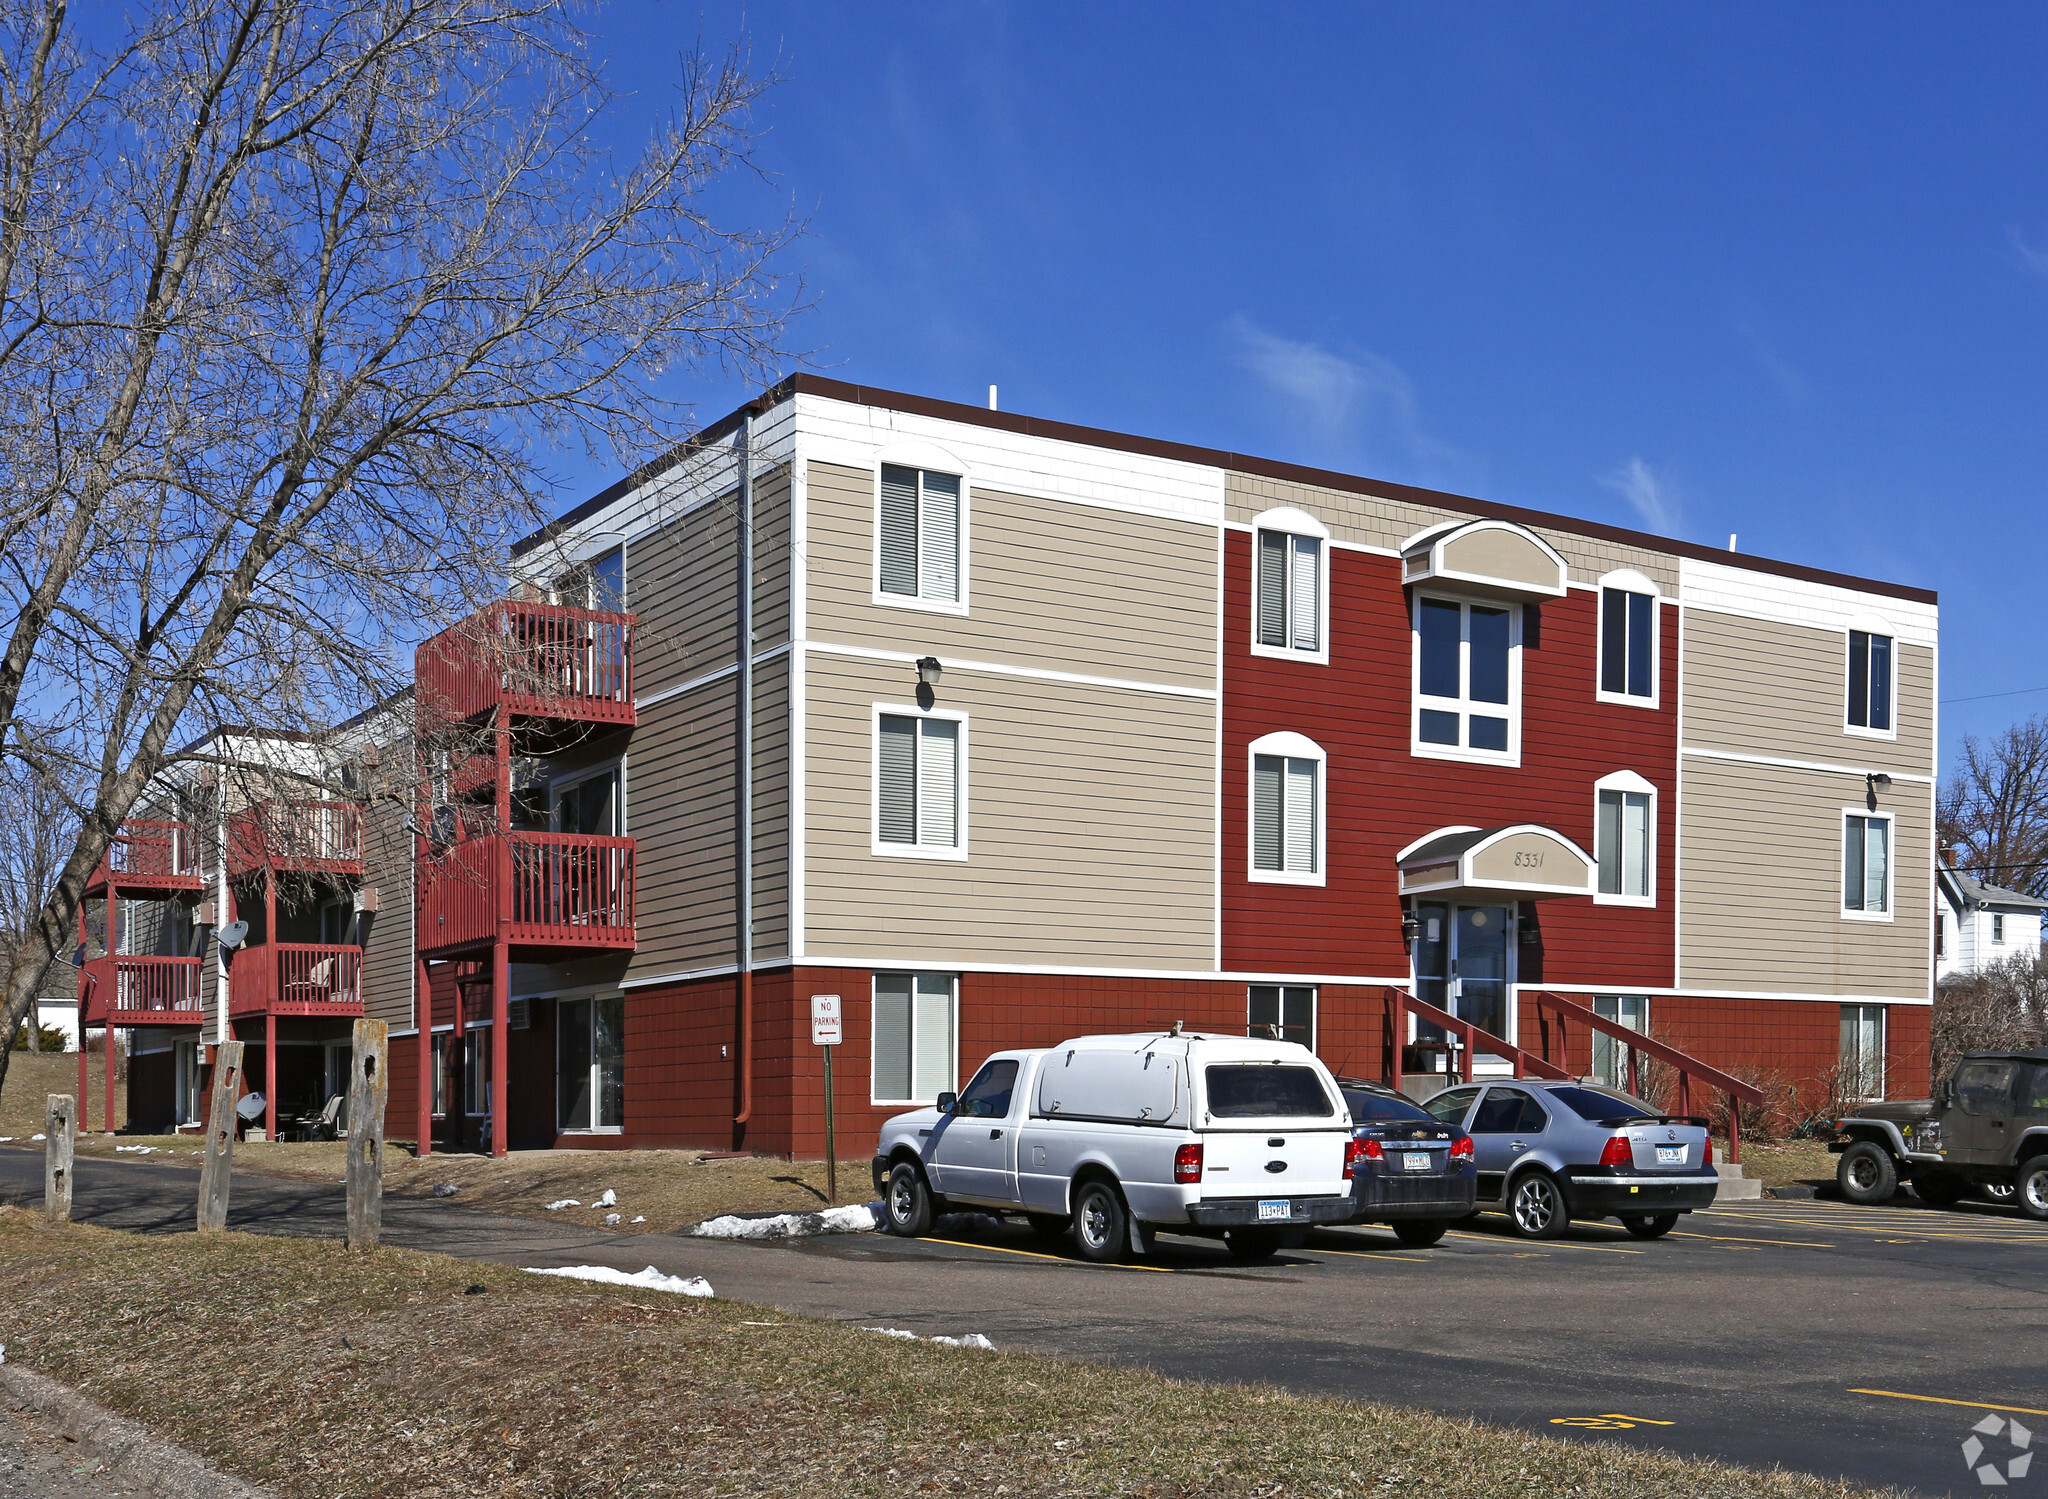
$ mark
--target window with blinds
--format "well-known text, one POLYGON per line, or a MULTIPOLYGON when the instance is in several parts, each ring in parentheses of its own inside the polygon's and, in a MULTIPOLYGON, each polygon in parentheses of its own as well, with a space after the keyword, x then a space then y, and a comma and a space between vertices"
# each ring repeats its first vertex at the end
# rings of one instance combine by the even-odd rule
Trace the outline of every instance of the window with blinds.
POLYGON ((1316 874, 1320 868, 1320 843, 1318 782, 1321 766, 1312 758, 1260 754, 1253 757, 1252 865, 1255 871, 1290 874, 1316 874))
POLYGON ((960 599, 961 486, 960 477, 883 464, 880 471, 878 530, 878 589, 880 594, 940 603, 957 603, 960 599))
POLYGON ((961 723, 955 719, 881 713, 877 733, 877 844, 909 848, 956 849, 960 846, 961 723))
POLYGON ((930 1105, 940 1094, 955 1088, 956 1062, 956 979, 946 974, 877 973, 874 980, 871 1057, 871 1101, 878 1104, 930 1105))
POLYGON ((1651 839, 1652 835, 1651 796, 1645 793, 1603 789, 1598 793, 1596 853, 1599 870, 1599 892, 1604 895, 1646 899, 1650 898, 1651 839))
POLYGON ((1890 837, 1891 819, 1888 815, 1865 815, 1850 813, 1845 816, 1844 874, 1843 908, 1845 912, 1873 916, 1889 916, 1890 837))
POLYGON ((1263 530, 1256 537, 1257 574, 1256 591, 1257 641, 1263 647, 1317 654, 1322 652, 1323 584, 1323 544, 1320 538, 1263 530))
POLYGON ((1884 1006, 1859 1004, 1841 1006, 1839 1065, 1840 1088, 1845 1096, 1859 1098, 1882 1098, 1884 1094, 1884 1006))

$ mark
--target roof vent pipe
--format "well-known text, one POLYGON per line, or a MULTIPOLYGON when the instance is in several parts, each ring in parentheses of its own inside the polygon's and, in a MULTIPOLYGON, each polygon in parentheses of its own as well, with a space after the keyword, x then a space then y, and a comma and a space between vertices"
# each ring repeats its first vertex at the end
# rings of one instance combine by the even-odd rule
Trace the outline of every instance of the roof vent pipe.
POLYGON ((998 408, 998 388, 994 383, 988 386, 988 409, 995 412, 998 408))

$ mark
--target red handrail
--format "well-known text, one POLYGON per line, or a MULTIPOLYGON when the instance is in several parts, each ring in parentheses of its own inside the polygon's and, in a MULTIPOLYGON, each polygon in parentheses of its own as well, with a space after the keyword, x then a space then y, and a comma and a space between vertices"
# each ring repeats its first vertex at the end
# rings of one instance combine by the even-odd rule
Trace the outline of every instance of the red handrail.
POLYGON ((512 942, 615 946, 632 943, 635 919, 635 840, 621 837, 521 831, 470 838, 451 844, 423 866, 419 939, 421 947, 436 949, 495 940, 502 921, 512 942))
POLYGON ((279 943, 250 946, 235 956, 230 971, 231 1009, 237 1013, 295 1004, 360 1006, 362 998, 360 983, 361 948, 353 945, 279 943))
POLYGON ((201 959, 197 957, 142 955, 113 955, 88 961, 80 970, 83 1011, 91 1022, 105 1024, 109 1015, 161 1015, 167 1018, 195 1019, 201 1016, 199 982, 201 959))
POLYGON ((125 821, 95 871, 95 883, 105 883, 109 876, 148 879, 199 877, 198 849, 190 824, 177 820, 138 819, 125 821))
POLYGON ((422 707, 452 723, 471 718, 502 704, 525 715, 634 721, 632 638, 637 616, 625 613, 519 601, 501 601, 422 643, 416 654, 416 679, 422 707))
POLYGON ((1411 1014, 1463 1038, 1462 1081, 1473 1081, 1473 1057, 1480 1052, 1502 1056, 1510 1061, 1518 1078, 1531 1075, 1561 1080, 1569 1079, 1572 1074, 1538 1056, 1423 1001, 1408 992, 1390 987, 1384 991, 1388 998, 1389 1058, 1387 1073, 1395 1090, 1400 1090, 1403 1075, 1402 1050, 1408 1045, 1406 1017, 1411 1014))
POLYGON ((356 803, 330 799, 295 799, 273 798, 234 814, 229 823, 228 844, 230 872, 240 873, 270 864, 286 868, 311 868, 362 863, 362 807, 356 803))

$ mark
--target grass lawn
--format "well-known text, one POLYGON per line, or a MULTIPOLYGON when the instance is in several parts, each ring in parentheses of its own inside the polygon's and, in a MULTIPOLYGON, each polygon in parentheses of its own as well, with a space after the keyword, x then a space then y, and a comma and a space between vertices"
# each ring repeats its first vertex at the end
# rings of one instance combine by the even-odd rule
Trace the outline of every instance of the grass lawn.
POLYGON ((1827 1150, 1825 1141, 1800 1140, 1768 1145, 1743 1142, 1742 1161, 1747 1176, 1762 1181, 1768 1187, 1805 1183, 1816 1186, 1833 1186, 1838 1158, 1827 1150))
POLYGON ((352 1257, 337 1244, 237 1234, 129 1236, 0 1208, 0 1337, 10 1358, 66 1381, 239 1474, 288 1496, 820 1495, 1144 1496, 1148 1499, 1300 1499, 1409 1492, 1446 1496, 1686 1496, 1690 1499, 1819 1499, 1865 1492, 1811 1478, 1688 1462, 1617 1444, 1568 1443, 1407 1411, 1245 1388, 1181 1384, 1149 1374, 904 1341, 747 1305, 579 1283, 393 1249, 352 1257))
MULTIPOLYGON (((15 1136, 20 1141, 43 1129, 47 1097, 51 1094, 78 1094, 78 1054, 34 1053, 12 1052, 4 1090, 0 1090, 0 1136, 15 1136)), ((96 1128, 103 1127, 104 1087, 103 1055, 95 1054, 88 1057, 90 1084, 90 1117, 96 1128)), ((116 1083, 116 1125, 125 1124, 126 1087, 116 1083)))

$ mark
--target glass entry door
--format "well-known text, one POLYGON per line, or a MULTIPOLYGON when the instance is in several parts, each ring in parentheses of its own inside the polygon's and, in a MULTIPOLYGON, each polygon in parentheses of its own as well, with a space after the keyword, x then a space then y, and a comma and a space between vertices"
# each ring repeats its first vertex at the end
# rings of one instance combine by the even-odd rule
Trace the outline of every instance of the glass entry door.
MULTIPOLYGON (((1416 997, 1505 1040, 1508 1017, 1508 990, 1513 978, 1512 907, 1503 905, 1461 906, 1423 902, 1414 907, 1419 929, 1413 951, 1416 997)), ((1418 1024, 1416 1041, 1441 1044, 1445 1039, 1440 1028, 1418 1024)))

